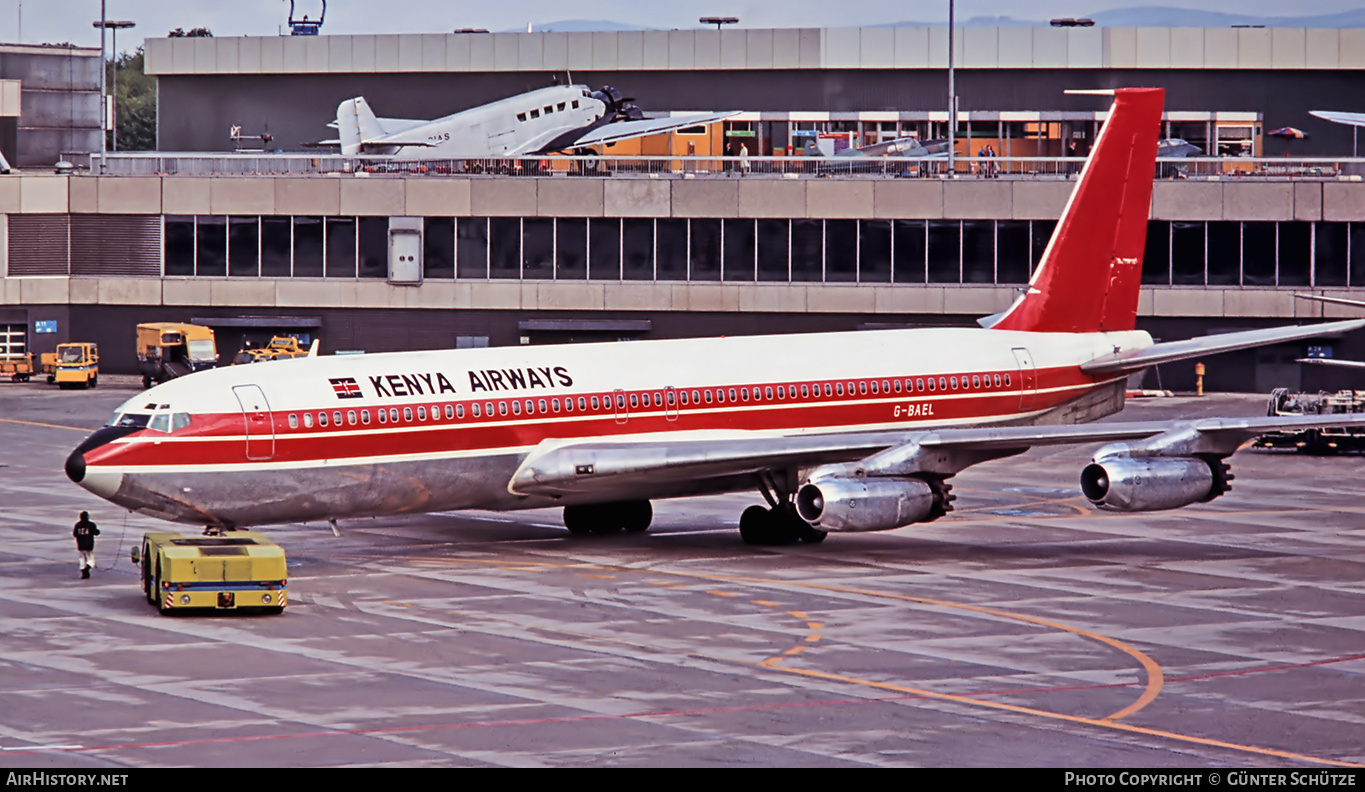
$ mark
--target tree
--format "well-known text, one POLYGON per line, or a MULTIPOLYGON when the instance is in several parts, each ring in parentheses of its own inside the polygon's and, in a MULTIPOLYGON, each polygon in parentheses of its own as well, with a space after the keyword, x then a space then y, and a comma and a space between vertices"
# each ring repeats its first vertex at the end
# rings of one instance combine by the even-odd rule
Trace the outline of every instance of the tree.
POLYGON ((156 79, 146 75, 144 69, 144 51, 140 46, 134 54, 122 53, 108 63, 107 81, 113 86, 115 70, 117 74, 116 106, 117 110, 117 147, 110 147, 120 151, 154 150, 156 141, 156 79))

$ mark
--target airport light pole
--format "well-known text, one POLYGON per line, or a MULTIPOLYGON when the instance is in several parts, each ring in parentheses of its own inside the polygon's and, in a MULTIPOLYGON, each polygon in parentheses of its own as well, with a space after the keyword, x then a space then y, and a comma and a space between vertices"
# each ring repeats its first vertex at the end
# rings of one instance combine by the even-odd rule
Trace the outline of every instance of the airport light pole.
POLYGON ((949 179, 955 174, 955 153, 956 107, 957 103, 956 99, 954 77, 954 0, 949 0, 948 43, 948 166, 949 179))
POLYGON ((699 18, 699 22, 705 24, 715 24, 719 32, 722 25, 729 24, 735 24, 739 22, 738 18, 732 17, 726 17, 711 16, 699 18))
MULTIPOLYGON (((112 31, 112 46, 115 63, 113 71, 112 95, 111 131, 112 149, 117 152, 117 101, 116 97, 117 89, 117 30, 135 27, 135 22, 126 20, 107 20, 102 17, 100 21, 91 24, 97 28, 101 28, 101 51, 102 55, 101 84, 101 117, 103 121, 107 101, 104 80, 105 72, 108 68, 107 61, 104 56, 103 35, 104 28, 112 31)), ((101 153, 105 150, 104 136, 102 131, 101 153)))

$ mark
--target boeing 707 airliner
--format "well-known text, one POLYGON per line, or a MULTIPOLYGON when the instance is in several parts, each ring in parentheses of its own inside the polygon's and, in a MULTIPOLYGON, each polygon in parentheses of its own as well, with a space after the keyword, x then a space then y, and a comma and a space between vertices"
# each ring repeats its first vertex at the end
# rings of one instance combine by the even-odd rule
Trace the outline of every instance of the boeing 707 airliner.
POLYGON ((1100 508, 1137 513, 1213 500, 1231 487, 1227 458, 1249 439, 1273 429, 1355 422, 1351 416, 1225 418, 1180 422, 1090 424, 1123 408, 1125 377, 1154 364, 1359 329, 1365 320, 1241 332, 1159 344, 1135 325, 1163 98, 1162 89, 1118 89, 1106 122, 1028 287, 1010 308, 977 328, 919 329, 323 356, 204 371, 160 385, 131 399, 68 457, 65 471, 74 482, 128 510, 218 530, 276 523, 476 508, 506 510, 562 506, 566 528, 576 534, 646 530, 655 499, 749 490, 766 498, 739 517, 741 537, 754 544, 823 541, 828 531, 876 531, 936 520, 953 507, 952 477, 972 464, 1013 455, 1039 444, 1106 442, 1080 474, 1083 493, 1100 508))

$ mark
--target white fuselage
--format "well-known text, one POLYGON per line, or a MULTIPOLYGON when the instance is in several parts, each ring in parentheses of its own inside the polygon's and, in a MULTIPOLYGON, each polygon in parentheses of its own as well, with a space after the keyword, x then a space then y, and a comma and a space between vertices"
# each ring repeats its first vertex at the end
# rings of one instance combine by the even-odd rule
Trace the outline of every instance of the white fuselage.
POLYGON ((426 122, 410 122, 418 125, 399 130, 384 128, 391 135, 406 140, 420 141, 425 144, 396 148, 390 153, 397 158, 432 160, 513 156, 541 149, 562 135, 587 128, 601 120, 608 110, 604 103, 593 97, 585 86, 555 86, 529 92, 426 122))
MULTIPOLYGON (((237 525, 462 508, 516 509, 568 503, 518 494, 509 484, 520 463, 540 444, 596 440, 657 445, 670 439, 774 437, 1064 420, 1089 420, 1096 415, 1057 419, 1060 409, 1122 383, 1081 373, 1078 364, 1115 351, 1150 346, 1146 332, 1055 334, 972 329, 932 329, 415 352, 297 359, 206 371, 163 384, 130 399, 114 417, 124 434, 84 452, 82 486, 130 509, 184 522, 237 525)), ((681 482, 637 495, 647 498, 714 490, 717 484, 681 482)))

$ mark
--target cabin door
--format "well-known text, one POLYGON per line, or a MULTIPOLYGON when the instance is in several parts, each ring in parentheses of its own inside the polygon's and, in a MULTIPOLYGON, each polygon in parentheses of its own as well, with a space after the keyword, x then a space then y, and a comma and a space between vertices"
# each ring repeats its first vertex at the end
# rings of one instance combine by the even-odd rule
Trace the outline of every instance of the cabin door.
POLYGON ((1025 348, 1013 348, 1013 353, 1017 363, 1020 388, 1020 399, 1019 410, 1024 411, 1031 409, 1036 401, 1037 381, 1036 370, 1029 351, 1025 348))
POLYGON ((275 440, 272 412, 263 392, 258 385, 241 385, 233 387, 233 391, 243 411, 246 458, 250 460, 268 460, 273 458, 275 440))

